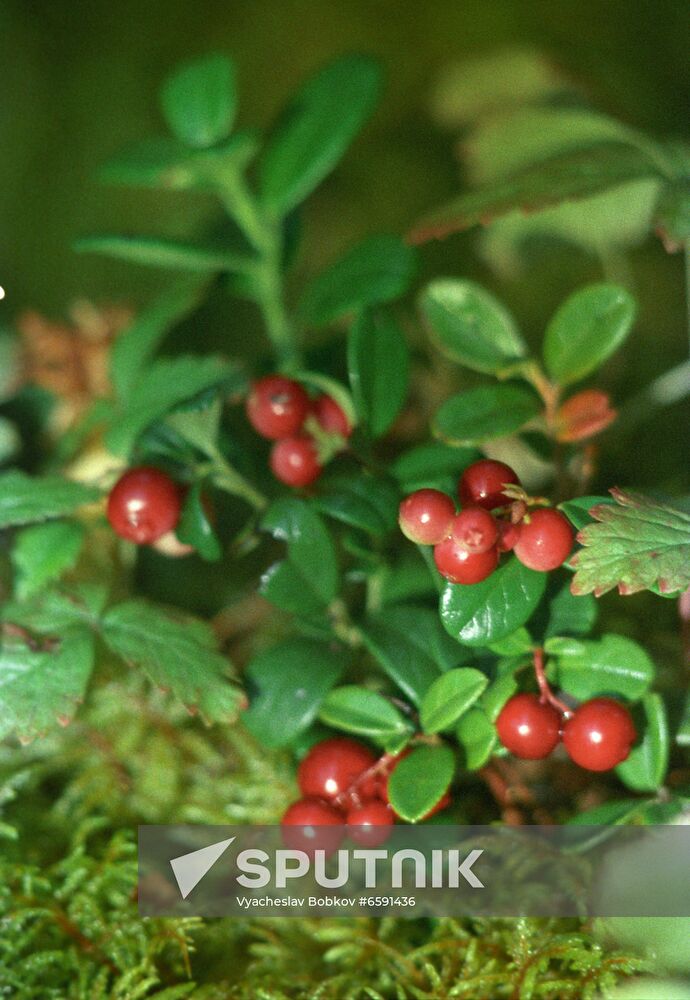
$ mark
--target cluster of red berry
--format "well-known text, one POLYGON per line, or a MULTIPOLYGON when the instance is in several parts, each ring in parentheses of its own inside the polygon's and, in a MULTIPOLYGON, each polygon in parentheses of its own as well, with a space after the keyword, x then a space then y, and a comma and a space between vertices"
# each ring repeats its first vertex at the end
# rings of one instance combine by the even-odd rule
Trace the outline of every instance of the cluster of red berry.
POLYGON ((627 708, 615 700, 605 697, 598 697, 583 703, 567 718, 555 707, 535 694, 523 693, 511 698, 502 709, 496 724, 498 735, 503 745, 518 757, 525 759, 542 759, 551 754, 561 740, 570 758, 581 767, 593 771, 608 771, 627 759, 637 735, 633 721, 627 708))
POLYGON ((505 491, 506 487, 521 485, 513 469, 501 462, 486 459, 475 462, 463 472, 459 483, 460 513, 451 497, 435 489, 420 489, 408 496, 400 505, 399 524, 406 537, 418 544, 434 545, 434 559, 439 572, 450 582, 458 584, 475 584, 485 579, 497 568, 501 553, 513 550, 518 559, 527 567, 540 571, 554 570, 566 560, 572 549, 574 533, 569 521, 558 511, 551 508, 528 509, 524 501, 516 501, 505 491))
POLYGON ((153 544, 175 530, 179 521, 184 500, 184 490, 165 473, 154 467, 142 466, 129 469, 120 477, 110 492, 107 503, 107 517, 115 532, 122 537, 139 545, 153 544))
MULTIPOLYGON (((389 802, 388 781, 398 763, 411 752, 409 748, 396 755, 388 755, 378 758, 363 744, 349 738, 333 738, 321 742, 312 747, 300 764, 297 777, 302 798, 290 806, 282 818, 283 827, 339 826, 348 828, 348 834, 355 843, 373 848, 384 843, 397 816, 389 802)), ((451 802, 447 793, 425 819, 443 809, 451 802)), ((308 830, 303 836, 309 837, 308 830)))
POLYGON ((325 434, 348 438, 352 430, 346 414, 337 402, 325 393, 312 400, 300 383, 280 375, 269 375, 253 383, 246 405, 247 419, 260 435, 275 442, 270 454, 270 466, 277 479, 292 487, 305 487, 314 482, 320 475, 322 467, 316 441, 312 435, 304 430, 305 421, 311 416, 325 434))

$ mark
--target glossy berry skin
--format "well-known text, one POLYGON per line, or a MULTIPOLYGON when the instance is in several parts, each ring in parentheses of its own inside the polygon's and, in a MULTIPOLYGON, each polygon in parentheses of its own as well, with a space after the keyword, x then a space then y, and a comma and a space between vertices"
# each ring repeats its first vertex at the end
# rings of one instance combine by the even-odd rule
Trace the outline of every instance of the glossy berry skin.
POLYGON ((531 569, 539 571, 552 570, 562 565, 571 552, 574 540, 574 532, 567 518, 557 510, 546 508, 532 511, 529 515, 529 522, 522 522, 519 539, 514 547, 515 554, 522 564, 531 569))
POLYGON ((451 530, 451 536, 456 543, 471 553, 480 554, 486 552, 497 544, 498 538, 498 526, 496 521, 488 511, 478 507, 469 507, 462 510, 453 520, 451 530))
POLYGON ((550 704, 542 703, 537 695, 525 693, 512 697, 503 708, 496 722, 497 733, 502 744, 516 756, 525 759, 541 759, 547 757, 555 748, 559 742, 562 719, 558 711, 550 704))
POLYGON ((348 832, 351 839, 359 845, 366 847, 376 847, 384 843, 389 837, 394 821, 394 815, 392 809, 382 801, 373 800, 351 809, 347 815, 347 825, 351 828, 348 832))
POLYGON ((153 467, 143 466, 128 470, 121 477, 110 492, 107 504, 107 517, 115 532, 122 537, 138 544, 151 544, 176 527, 179 520, 182 506, 182 493, 179 487, 167 474, 153 467))
POLYGON ((345 738, 333 738, 321 742, 312 747, 300 764, 297 777, 300 790, 304 796, 321 798, 332 802, 345 794, 365 772, 375 764, 377 759, 369 749, 359 742, 345 738))
POLYGON ((488 577, 497 568, 499 559, 498 550, 494 547, 483 553, 471 553, 452 538, 447 538, 434 547, 434 561, 440 573, 451 583, 469 585, 479 583, 488 577))
POLYGON ((292 436, 276 442, 271 450, 270 461, 270 467, 277 479, 289 486, 297 488, 307 486, 317 480, 323 468, 319 462, 316 446, 313 439, 306 435, 292 436))
POLYGON ((328 854, 338 849, 345 835, 345 815, 330 803, 314 798, 304 798, 292 804, 286 811, 281 820, 282 838, 288 848, 310 852, 317 850, 323 850, 328 854))
POLYGON ((274 441, 292 436, 300 430, 309 411, 310 405, 309 398, 304 388, 293 380, 277 375, 271 375, 254 382, 246 404, 246 412, 249 421, 257 432, 264 437, 274 441))
POLYGON ((472 464, 463 473, 459 482, 459 496, 462 507, 476 506, 489 510, 505 505, 511 501, 502 491, 504 486, 508 484, 519 485, 519 480, 514 470, 505 463, 489 459, 483 459, 472 464))
POLYGON ((434 545, 442 541, 449 533, 455 513, 455 506, 451 498, 440 491, 433 489, 420 489, 411 494, 402 501, 399 510, 399 524, 402 532, 410 540, 421 545, 434 545))
POLYGON ((499 552, 508 552, 513 550, 519 539, 521 531, 521 524, 513 524, 509 521, 500 520, 497 522, 498 534, 497 547, 499 552))
POLYGON ((593 699, 581 705, 566 723, 563 733, 563 740, 566 750, 573 761, 580 766, 591 771, 607 771, 626 760, 637 735, 633 721, 627 708, 613 699, 602 697, 593 699))
POLYGON ((352 428, 344 411, 334 399, 326 394, 322 394, 315 399, 312 404, 312 411, 321 428, 327 433, 339 435, 347 439, 352 433, 352 428))

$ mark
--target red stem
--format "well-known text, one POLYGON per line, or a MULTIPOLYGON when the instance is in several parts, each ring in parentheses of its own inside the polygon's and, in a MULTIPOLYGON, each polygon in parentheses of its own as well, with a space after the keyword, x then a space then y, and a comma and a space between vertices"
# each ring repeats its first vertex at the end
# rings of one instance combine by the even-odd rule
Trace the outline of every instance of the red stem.
POLYGON ((540 700, 544 703, 549 703, 558 711, 567 718, 572 715, 572 709, 555 695, 552 691, 546 677, 544 658, 544 651, 541 647, 534 650, 533 658, 535 674, 540 692, 540 700))

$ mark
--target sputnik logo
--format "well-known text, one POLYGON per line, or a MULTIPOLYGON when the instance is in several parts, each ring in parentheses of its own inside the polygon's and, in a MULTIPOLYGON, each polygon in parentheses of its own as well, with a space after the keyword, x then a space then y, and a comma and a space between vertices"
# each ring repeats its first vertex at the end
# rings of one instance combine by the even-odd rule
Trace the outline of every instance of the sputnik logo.
POLYGON ((213 866, 229 846, 237 838, 231 837, 195 851, 179 856, 170 860, 170 864, 176 879, 182 898, 186 899, 189 894, 213 866))

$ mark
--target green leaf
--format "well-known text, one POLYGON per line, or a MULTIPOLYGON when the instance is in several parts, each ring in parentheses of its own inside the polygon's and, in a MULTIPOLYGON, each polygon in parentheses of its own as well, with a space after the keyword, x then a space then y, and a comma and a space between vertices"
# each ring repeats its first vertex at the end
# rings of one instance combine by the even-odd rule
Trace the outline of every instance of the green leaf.
POLYGON ((206 623, 176 610, 170 611, 142 600, 130 600, 111 607, 102 619, 102 635, 109 649, 128 663, 142 667, 156 686, 172 693, 193 714, 198 712, 205 721, 231 722, 236 719, 244 700, 242 692, 230 682, 231 665, 228 659, 219 653, 213 632, 206 623))
POLYGON ((624 142, 597 142, 585 149, 575 150, 553 156, 519 170, 513 174, 461 196, 423 219, 415 226, 410 235, 411 242, 422 243, 434 239, 441 239, 479 224, 487 225, 500 216, 516 211, 533 212, 568 201, 581 199, 629 181, 641 178, 659 178, 659 168, 644 152, 624 142))
POLYGON ((481 646, 505 638, 526 622, 531 616, 543 595, 548 574, 536 572, 525 567, 515 558, 511 558, 500 568, 484 581, 470 586, 447 584, 441 596, 441 619, 447 631, 460 642, 470 646, 481 646))
POLYGON ((638 493, 611 489, 615 504, 603 504, 593 507, 590 513, 597 523, 586 525, 577 536, 583 547, 570 562, 576 571, 571 586, 574 594, 594 593, 598 597, 617 586, 620 594, 628 595, 657 586, 663 595, 685 590, 690 584, 690 515, 638 493))
POLYGON ((94 637, 85 629, 72 629, 55 643, 42 648, 34 648, 19 638, 4 638, 0 650, 0 739, 14 733, 24 743, 44 734, 58 723, 64 726, 70 722, 84 696, 94 664, 94 637))
POLYGON ((516 433, 541 412, 542 404, 532 392, 517 386, 500 384, 471 388, 451 397, 440 407, 434 418, 432 428, 435 435, 449 444, 474 444, 516 433))
POLYGON ((428 285, 420 297, 420 310, 440 350, 451 359, 476 371, 495 374, 525 355, 526 347, 512 316, 494 296, 472 281, 448 278, 435 280, 428 285))
POLYGON ((17 453, 21 445, 21 436, 15 424, 10 420, 4 417, 0 416, 0 464, 4 463, 17 453))
POLYGON ((512 633, 503 639, 489 643, 487 648, 492 652, 502 657, 514 657, 522 654, 531 652, 535 644, 528 630, 523 625, 512 633))
POLYGON ((104 183, 176 190, 183 190, 196 187, 199 182, 198 166, 195 155, 186 147, 170 137, 156 137, 134 143, 117 152, 99 171, 99 179, 104 183))
POLYGON ((140 435, 151 425, 165 416, 178 405, 227 380, 234 374, 234 369, 219 357, 190 355, 157 360, 149 366, 135 386, 135 391, 131 402, 116 418, 106 435, 106 444, 114 454, 128 456, 140 435))
POLYGON ((414 704, 419 705, 428 689, 441 673, 457 666, 466 658, 466 651, 446 635, 442 628, 436 613, 430 609, 411 605, 388 607, 384 612, 369 616, 360 626, 363 641, 367 649, 391 679, 414 704))
POLYGON ((432 442, 411 448, 396 459, 390 470, 398 481, 404 493, 409 493, 421 488, 435 488, 448 492, 455 491, 460 475, 468 465, 482 457, 480 452, 473 448, 453 447, 440 442, 432 442))
POLYGON ((220 54, 214 54, 185 64, 174 71, 164 84, 161 91, 161 103, 164 116, 168 125, 177 138, 193 147, 206 147, 214 145, 229 135, 234 121, 236 109, 236 93, 234 65, 230 59, 220 54))
POLYGON ((308 80, 289 105, 269 140, 260 163, 259 182, 261 197, 268 209, 275 215, 285 215, 307 197, 333 169, 373 110, 379 95, 381 76, 378 64, 370 58, 359 56, 344 56, 332 62, 308 80))
POLYGON ((558 505, 559 509, 565 514, 578 531, 586 525, 591 524, 594 520, 590 513, 592 508, 601 504, 614 504, 614 501, 609 497, 591 496, 583 496, 562 503, 558 505))
POLYGON ((690 180, 686 177, 666 185, 661 189, 655 211, 656 217, 656 233, 661 236, 665 249, 669 252, 678 252, 690 243, 690 180))
POLYGON ((416 252, 397 237, 385 235, 378 235, 367 238, 311 281, 301 299, 298 310, 303 325, 314 327, 325 326, 356 310, 393 300, 403 294, 409 286, 415 271, 416 252))
POLYGON ((99 630, 102 613, 108 598, 108 588, 102 584, 90 583, 83 583, 66 590, 49 589, 22 600, 5 602, 0 608, 0 620, 21 626, 47 636, 61 635, 71 630, 87 628, 94 631, 99 630))
POLYGON ((50 520, 72 514, 76 509, 99 499, 101 495, 101 490, 85 484, 69 480, 56 475, 33 477, 19 471, 11 470, 0 475, 0 529, 50 520))
POLYGON ((101 254, 142 265, 209 274, 227 271, 231 272, 246 271, 252 266, 252 259, 221 246, 134 235, 107 234, 80 238, 74 245, 75 251, 101 254))
POLYGON ((503 707, 517 690, 518 684, 515 678, 515 671, 524 661, 521 657, 512 662, 512 669, 508 672, 501 674, 492 681, 480 700, 479 706, 486 715, 490 722, 495 723, 503 707))
POLYGON ((455 767, 455 760, 452 752, 447 746, 428 746, 415 749, 397 764, 388 780, 388 793, 391 806, 400 817, 408 822, 415 823, 423 819, 440 801, 448 789, 453 778, 455 767))
POLYGON ((341 679, 347 664, 347 659, 342 652, 334 651, 331 646, 307 639, 295 638, 263 651, 250 662, 245 674, 250 694, 250 707, 242 716, 244 724, 257 739, 267 747, 280 747, 288 745, 313 722, 324 699, 333 686, 341 679))
POLYGON ((476 770, 484 766, 490 757, 497 742, 497 735, 495 727, 482 707, 472 707, 459 721, 456 731, 456 737, 464 755, 464 765, 467 770, 476 770))
POLYGON ((400 495, 394 484, 382 477, 376 478, 366 473, 357 476, 351 475, 338 477, 329 481, 314 502, 316 509, 337 520, 377 537, 385 536, 396 529, 400 495))
POLYGON ((617 775, 627 787, 640 792, 657 790, 663 784, 668 764, 669 748, 669 734, 665 707, 661 696, 653 693, 646 696, 642 704, 644 718, 641 743, 633 748, 628 759, 616 768, 617 775))
POLYGON ((339 405, 345 414, 351 427, 356 426, 357 418, 354 402, 350 393, 341 383, 334 379, 318 372, 300 371, 294 374, 295 380, 307 386, 312 387, 329 396, 339 405))
POLYGON ((598 614, 598 606, 594 597, 590 595, 577 596, 572 594, 570 588, 566 583, 549 602, 549 616, 545 634, 546 639, 555 636, 581 636, 588 635, 592 630, 596 622, 598 614))
POLYGON ((630 701, 638 700, 647 692, 654 679, 655 673, 654 664, 644 649, 631 639, 620 635, 606 634, 599 640, 581 640, 574 638, 553 638, 546 641, 545 648, 548 655, 555 657, 555 676, 558 686, 581 701, 602 695, 619 695, 630 701))
POLYGON ((200 406, 194 406, 177 410, 167 417, 166 422, 183 440, 206 455, 212 455, 217 445, 222 408, 221 400, 216 397, 210 403, 200 406))
POLYGON ((332 690, 326 697, 320 708, 319 717, 327 725, 368 738, 386 748, 397 747, 404 743, 412 730, 411 726, 391 703, 381 695, 357 685, 349 685, 332 690))
POLYGON ((211 562, 218 561, 222 555, 222 549, 203 503, 201 483, 195 483, 189 491, 185 501, 179 522, 175 532, 178 539, 184 544, 191 545, 202 559, 211 562))
POLYGON ((422 701, 420 711, 420 723, 425 733, 437 733, 448 729, 476 702, 487 686, 489 679, 480 671, 469 666, 449 671, 438 678, 427 691, 422 701))
POLYGON ((350 332, 347 351, 349 376, 356 408, 361 421, 367 426, 372 436, 377 437, 383 435, 393 423, 404 405, 408 390, 409 372, 409 354, 403 333, 391 315, 383 312, 365 312, 358 317, 350 332))
POLYGON ((329 534, 320 517, 307 503, 296 498, 287 498, 275 502, 264 517, 262 527, 287 544, 287 558, 272 565, 262 576, 260 592, 275 605, 285 610, 300 614, 321 609, 335 598, 338 590, 339 578, 335 550, 329 534))
POLYGON ((623 825, 636 818, 648 808, 651 803, 647 800, 633 800, 628 799, 610 801, 576 814, 567 821, 567 825, 578 826, 606 826, 623 825))
POLYGON ((614 285, 601 283, 588 286, 571 295, 558 310, 547 326, 543 347, 545 364, 548 373, 557 384, 566 385, 579 381, 596 369, 623 343, 631 329, 636 313, 636 304, 632 297, 624 288, 614 285))
POLYGON ((124 402, 128 400, 136 384, 141 378, 145 367, 169 330, 199 306, 201 298, 207 287, 207 281, 195 276, 179 279, 173 287, 165 291, 134 319, 130 326, 115 339, 110 358, 110 375, 119 401, 124 402))
POLYGON ((84 538, 84 529, 80 524, 70 521, 57 521, 30 526, 18 534, 12 552, 12 560, 17 572, 16 591, 19 598, 24 599, 38 592, 48 583, 57 579, 65 572, 74 566, 81 550, 84 538))

